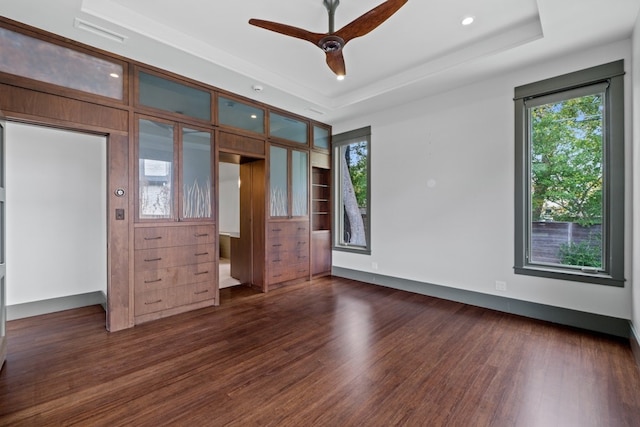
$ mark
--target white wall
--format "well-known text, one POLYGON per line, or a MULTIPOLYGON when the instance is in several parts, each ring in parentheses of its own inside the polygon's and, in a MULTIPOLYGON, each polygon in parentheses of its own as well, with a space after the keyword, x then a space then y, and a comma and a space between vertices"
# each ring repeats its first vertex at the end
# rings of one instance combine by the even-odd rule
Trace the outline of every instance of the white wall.
POLYGON ((221 163, 219 165, 219 231, 227 233, 240 233, 240 194, 238 185, 239 175, 239 164, 221 163))
POLYGON ((7 229, 7 305, 12 305, 97 291, 107 292, 106 173, 106 138, 8 122, 6 135, 7 229))
MULTIPOLYGON (((634 225, 633 230, 633 258, 632 273, 633 281, 632 298, 633 304, 632 323, 636 334, 640 333, 640 290, 638 282, 640 278, 640 166, 640 15, 639 15, 634 29, 633 38, 633 59, 632 70, 633 98, 633 113, 632 117, 633 135, 633 164, 636 166, 633 172, 634 225)), ((640 337, 638 334, 636 338, 640 337)))
MULTIPOLYGON (((489 294, 627 319, 631 317, 631 299, 630 282, 623 288, 538 278, 514 274, 514 87, 546 78, 625 58, 627 88, 631 88, 630 69, 631 42, 627 40, 514 71, 488 81, 484 81, 365 117, 334 124, 333 131, 337 133, 372 125, 372 201, 372 256, 333 251, 334 266, 489 294), (506 281, 506 293, 495 289, 495 281, 506 281), (372 270, 372 262, 378 262, 378 270, 372 270)), ((629 159, 627 173, 627 236, 631 235, 631 163, 629 159)), ((627 102, 627 143, 630 155, 631 139, 630 127, 631 103, 627 102)), ((630 280, 631 244, 627 241, 626 276, 630 280)))

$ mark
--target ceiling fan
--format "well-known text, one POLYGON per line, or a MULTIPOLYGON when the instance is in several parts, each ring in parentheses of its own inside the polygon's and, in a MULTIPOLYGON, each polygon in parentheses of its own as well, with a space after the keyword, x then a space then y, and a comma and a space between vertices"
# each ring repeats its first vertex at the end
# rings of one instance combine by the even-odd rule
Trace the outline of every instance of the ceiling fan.
POLYGON ((336 32, 334 26, 335 11, 341 0, 322 0, 328 12, 329 20, 329 33, 317 33, 284 24, 257 19, 250 19, 249 24, 286 35, 308 41, 321 48, 326 54, 326 61, 329 67, 340 79, 346 75, 346 69, 342 51, 344 47, 350 40, 365 35, 380 25, 389 18, 409 0, 388 0, 351 22, 336 32))

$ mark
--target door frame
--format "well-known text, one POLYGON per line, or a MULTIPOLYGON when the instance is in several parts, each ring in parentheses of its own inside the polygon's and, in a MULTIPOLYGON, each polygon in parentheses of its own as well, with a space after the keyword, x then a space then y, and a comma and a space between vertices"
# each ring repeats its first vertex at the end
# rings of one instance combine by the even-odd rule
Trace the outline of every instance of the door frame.
POLYGON ((6 318, 6 193, 5 189, 6 175, 5 171, 6 157, 6 121, 4 115, 0 109, 0 371, 4 365, 7 353, 6 318))
MULTIPOLYGON (((265 204, 266 160, 262 157, 238 152, 228 148, 217 149, 217 166, 218 174, 220 169, 219 164, 224 163, 238 164, 240 167, 239 171, 240 183, 240 240, 239 245, 242 251, 246 250, 243 267, 250 271, 240 279, 242 283, 266 293, 266 282, 264 278, 264 264, 265 204), (247 239, 246 233, 250 233, 247 239)), ((219 184, 218 186, 216 206, 220 206, 219 184)), ((219 208, 217 211, 218 217, 216 221, 219 225, 219 208)))
POLYGON ((131 215, 126 215, 124 220, 116 219, 115 210, 123 210, 127 212, 132 212, 133 200, 130 193, 129 172, 129 138, 128 133, 110 132, 90 126, 71 124, 60 125, 55 121, 50 122, 41 117, 25 119, 21 117, 14 117, 10 114, 1 115, 4 121, 101 136, 106 140, 106 156, 107 186, 106 190, 107 220, 106 234, 107 244, 107 290, 105 310, 106 314, 105 326, 108 331, 115 331, 132 327, 133 323, 129 308, 130 294, 129 226, 133 223, 130 219, 131 215), (125 190, 123 194, 116 190, 125 190))

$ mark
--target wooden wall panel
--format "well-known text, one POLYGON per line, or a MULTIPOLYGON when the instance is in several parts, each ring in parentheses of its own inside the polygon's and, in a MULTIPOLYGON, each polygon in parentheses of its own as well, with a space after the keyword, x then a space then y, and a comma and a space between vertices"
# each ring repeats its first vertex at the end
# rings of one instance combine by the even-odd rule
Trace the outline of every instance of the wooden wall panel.
POLYGON ((133 214, 130 209, 129 200, 133 193, 129 187, 129 175, 128 171, 129 159, 128 135, 112 134, 108 140, 108 243, 108 294, 107 329, 112 332, 133 326, 130 310, 133 306, 130 301, 130 264, 129 259, 130 243, 130 225, 133 218, 133 214), (124 219, 117 219, 116 210, 123 210, 124 219), (117 188, 125 190, 125 195, 120 197, 116 193, 117 188))
POLYGON ((267 291, 266 282, 264 278, 265 262, 266 255, 265 252, 265 244, 266 186, 266 175, 265 160, 251 162, 252 168, 251 175, 252 197, 252 211, 253 221, 252 225, 253 241, 253 273, 254 285, 266 292, 267 291))
POLYGON ((128 111, 107 106, 103 106, 84 101, 77 100, 17 87, 4 84, 0 84, 0 107, 9 117, 12 113, 49 119, 52 123, 65 124, 72 123, 76 125, 82 125, 122 132, 128 132, 128 111))
POLYGON ((245 136, 232 134, 220 131, 218 143, 221 151, 228 150, 235 153, 244 153, 254 155, 258 155, 261 157, 265 157, 265 142, 262 140, 254 138, 250 138, 245 136))

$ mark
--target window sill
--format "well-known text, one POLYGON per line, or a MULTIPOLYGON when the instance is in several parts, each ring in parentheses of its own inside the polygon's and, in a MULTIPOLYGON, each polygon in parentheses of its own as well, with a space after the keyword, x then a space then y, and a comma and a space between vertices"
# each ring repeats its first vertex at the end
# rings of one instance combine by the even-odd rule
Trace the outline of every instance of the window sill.
POLYGON ((371 255, 371 250, 367 248, 365 248, 354 246, 333 246, 332 250, 346 252, 357 253, 365 255, 371 255))
POLYGON ((527 267, 514 267, 514 272, 515 274, 532 276, 563 280, 579 282, 595 284, 618 287, 625 287, 625 278, 615 278, 605 273, 594 274, 571 270, 556 269, 545 267, 525 266, 527 267))

